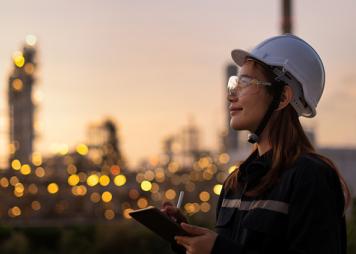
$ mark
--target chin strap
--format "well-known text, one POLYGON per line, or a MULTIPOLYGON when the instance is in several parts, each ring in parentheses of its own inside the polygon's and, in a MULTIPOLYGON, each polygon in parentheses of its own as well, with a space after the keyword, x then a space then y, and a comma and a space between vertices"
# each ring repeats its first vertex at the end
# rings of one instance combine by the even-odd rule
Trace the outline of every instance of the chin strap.
POLYGON ((259 125, 254 133, 250 133, 248 136, 248 142, 252 144, 254 144, 258 142, 259 141, 259 137, 260 135, 263 131, 271 117, 274 110, 278 107, 281 97, 283 90, 285 84, 277 81, 277 82, 272 85, 278 90, 273 98, 273 99, 268 108, 268 109, 259 125))

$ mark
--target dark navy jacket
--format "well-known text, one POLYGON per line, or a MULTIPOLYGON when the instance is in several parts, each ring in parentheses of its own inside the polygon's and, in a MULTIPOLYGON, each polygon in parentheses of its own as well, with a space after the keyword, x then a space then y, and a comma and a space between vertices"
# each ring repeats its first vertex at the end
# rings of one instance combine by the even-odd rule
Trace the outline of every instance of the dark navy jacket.
POLYGON ((213 248, 212 253, 258 254, 262 253, 285 254, 346 254, 346 233, 345 218, 343 214, 344 206, 344 197, 339 178, 334 170, 326 163, 312 155, 304 155, 299 158, 293 167, 284 170, 279 182, 264 194, 256 198, 247 197, 244 193, 254 187, 268 171, 271 165, 271 151, 259 158, 256 150, 240 167, 239 182, 241 187, 234 191, 222 191, 218 200, 216 229, 218 236, 213 248))

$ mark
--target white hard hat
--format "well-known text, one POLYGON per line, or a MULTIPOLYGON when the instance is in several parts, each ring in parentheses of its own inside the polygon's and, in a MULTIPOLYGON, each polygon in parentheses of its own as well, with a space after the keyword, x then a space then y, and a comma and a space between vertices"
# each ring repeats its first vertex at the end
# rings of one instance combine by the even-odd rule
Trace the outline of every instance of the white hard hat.
POLYGON ((325 70, 321 59, 317 53, 307 42, 296 36, 290 34, 286 34, 273 37, 265 40, 259 44, 250 52, 238 49, 232 51, 231 54, 233 59, 237 65, 242 66, 246 59, 250 57, 262 62, 271 67, 279 80, 283 81, 291 87, 294 95, 291 104, 297 112, 299 116, 312 117, 316 116, 316 107, 324 90, 325 76, 325 70))

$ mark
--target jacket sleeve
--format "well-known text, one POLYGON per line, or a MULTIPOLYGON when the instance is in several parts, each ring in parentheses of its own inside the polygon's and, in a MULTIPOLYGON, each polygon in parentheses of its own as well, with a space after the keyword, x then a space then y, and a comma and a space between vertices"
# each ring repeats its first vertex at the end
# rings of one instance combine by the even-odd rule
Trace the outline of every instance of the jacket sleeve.
POLYGON ((345 225, 345 219, 343 215, 344 198, 339 179, 333 169, 327 166, 306 165, 305 167, 297 169, 293 181, 291 191, 288 214, 289 214, 287 236, 288 254, 305 254, 309 253, 338 254, 342 254, 346 253, 345 225))

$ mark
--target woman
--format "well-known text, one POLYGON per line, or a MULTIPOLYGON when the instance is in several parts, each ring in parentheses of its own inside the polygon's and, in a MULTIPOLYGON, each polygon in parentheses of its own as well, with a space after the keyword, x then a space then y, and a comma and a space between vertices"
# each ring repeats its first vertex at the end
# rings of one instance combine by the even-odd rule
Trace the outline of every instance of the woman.
MULTIPOLYGON (((323 64, 317 53, 308 43, 293 35, 281 35, 263 41, 249 53, 242 50, 232 50, 232 57, 236 64, 241 67, 238 75, 230 78, 228 86, 228 99, 230 103, 231 127, 237 130, 250 130, 248 141, 255 144, 255 150, 225 181, 217 207, 216 232, 184 223, 180 224, 191 236, 176 236, 177 243, 185 248, 187 253, 339 253, 346 253, 346 232, 344 212, 350 200, 350 194, 346 184, 331 161, 322 155, 317 154, 305 134, 299 120, 299 116, 312 117, 316 116, 316 107, 324 88, 325 76, 323 64)), ((182 214, 172 206, 166 204, 162 211, 182 221, 182 214)))

